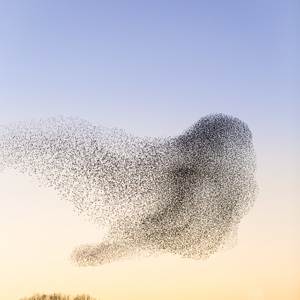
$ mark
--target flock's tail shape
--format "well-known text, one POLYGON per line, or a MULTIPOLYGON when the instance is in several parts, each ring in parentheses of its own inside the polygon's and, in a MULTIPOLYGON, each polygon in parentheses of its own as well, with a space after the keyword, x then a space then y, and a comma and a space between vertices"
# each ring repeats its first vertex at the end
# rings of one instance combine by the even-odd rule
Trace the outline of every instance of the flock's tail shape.
POLYGON ((35 176, 44 184, 57 189, 62 198, 72 202, 78 211, 100 226, 106 226, 110 230, 102 243, 77 247, 70 256, 77 265, 99 265, 143 253, 153 254, 166 252, 196 259, 204 259, 221 248, 234 244, 238 223, 252 206, 258 193, 255 178, 256 160, 250 131, 247 125, 238 119, 222 114, 214 114, 202 118, 180 135, 168 138, 140 138, 127 134, 121 130, 103 128, 78 118, 68 118, 60 117, 36 121, 22 122, 0 127, 0 169, 11 167, 35 176))

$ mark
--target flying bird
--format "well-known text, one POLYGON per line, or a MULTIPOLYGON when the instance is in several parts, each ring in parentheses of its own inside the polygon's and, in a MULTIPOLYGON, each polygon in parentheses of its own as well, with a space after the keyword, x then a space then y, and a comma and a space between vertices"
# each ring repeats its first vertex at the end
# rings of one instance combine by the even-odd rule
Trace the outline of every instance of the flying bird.
POLYGON ((94 125, 87 121, 77 118, 56 117, 43 120, 34 120, 0 126, 0 170, 10 167, 36 177, 43 184, 56 189, 62 198, 73 203, 75 209, 97 225, 108 227, 108 233, 100 243, 77 246, 70 256, 73 262, 80 266, 99 265, 135 256, 159 253, 171 253, 194 259, 205 259, 218 250, 235 244, 238 224, 253 205, 258 191, 255 175, 256 167, 256 158, 252 140, 252 135, 247 125, 239 119, 223 114, 212 114, 202 118, 178 136, 163 138, 137 137, 115 128, 111 129, 94 125))

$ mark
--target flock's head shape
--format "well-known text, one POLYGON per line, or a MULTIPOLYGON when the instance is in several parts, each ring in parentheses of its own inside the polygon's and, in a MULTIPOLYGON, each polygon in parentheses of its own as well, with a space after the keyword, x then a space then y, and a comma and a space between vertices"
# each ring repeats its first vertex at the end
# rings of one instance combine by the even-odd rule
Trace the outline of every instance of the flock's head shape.
POLYGON ((253 205, 257 192, 257 186, 255 180, 255 155, 252 143, 252 135, 246 124, 235 118, 221 114, 205 116, 179 136, 168 138, 140 138, 129 135, 120 130, 103 128, 77 118, 58 118, 20 123, 1 127, 0 138, 0 168, 13 167, 36 176, 45 184, 56 188, 63 198, 72 202, 77 209, 99 225, 106 225, 110 230, 101 244, 78 246, 70 256, 78 265, 98 265, 141 253, 167 252, 197 259, 205 258, 224 246, 232 244, 236 233, 238 223, 253 205))

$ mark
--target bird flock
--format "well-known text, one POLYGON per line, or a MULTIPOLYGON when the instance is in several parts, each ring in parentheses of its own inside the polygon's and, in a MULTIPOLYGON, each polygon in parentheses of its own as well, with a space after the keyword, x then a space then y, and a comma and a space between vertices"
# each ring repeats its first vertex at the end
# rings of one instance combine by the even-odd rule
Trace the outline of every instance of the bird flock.
POLYGON ((71 202, 78 213, 83 215, 98 226, 107 228, 108 232, 100 243, 81 245, 76 247, 70 256, 75 264, 81 266, 94 266, 141 255, 149 255, 163 253, 170 253, 193 259, 205 259, 217 251, 235 244, 238 225, 254 203, 258 190, 255 178, 256 158, 252 140, 252 135, 247 125, 239 119, 223 114, 214 114, 203 117, 178 136, 163 138, 137 137, 115 128, 109 129, 78 118, 58 117, 41 120, 32 120, 0 126, 0 170, 7 168, 14 168, 24 173, 34 176, 44 185, 54 188, 64 200, 71 202))

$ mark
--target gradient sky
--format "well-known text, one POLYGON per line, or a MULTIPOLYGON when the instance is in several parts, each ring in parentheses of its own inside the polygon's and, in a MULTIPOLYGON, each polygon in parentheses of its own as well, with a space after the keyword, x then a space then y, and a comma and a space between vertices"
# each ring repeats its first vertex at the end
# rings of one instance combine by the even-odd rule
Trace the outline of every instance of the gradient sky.
POLYGON ((74 246, 87 242, 99 242, 102 234, 91 224, 76 215, 70 205, 61 201, 53 190, 40 187, 37 182, 12 170, 0 173, 0 299, 13 300, 39 292, 88 293, 103 300, 179 299, 196 300, 244 300, 253 287, 262 290, 266 300, 295 300, 300 298, 300 221, 299 186, 300 120, 299 3, 295 0, 209 1, 66 1, 0 1, 0 124, 33 118, 56 116, 78 116, 108 127, 118 127, 140 136, 168 136, 177 134, 206 114, 220 112, 235 116, 247 123, 252 131, 258 159, 257 179, 261 190, 255 206, 240 224, 238 245, 234 249, 217 253, 204 262, 168 256, 119 262, 101 267, 74 268, 67 259, 74 246))

